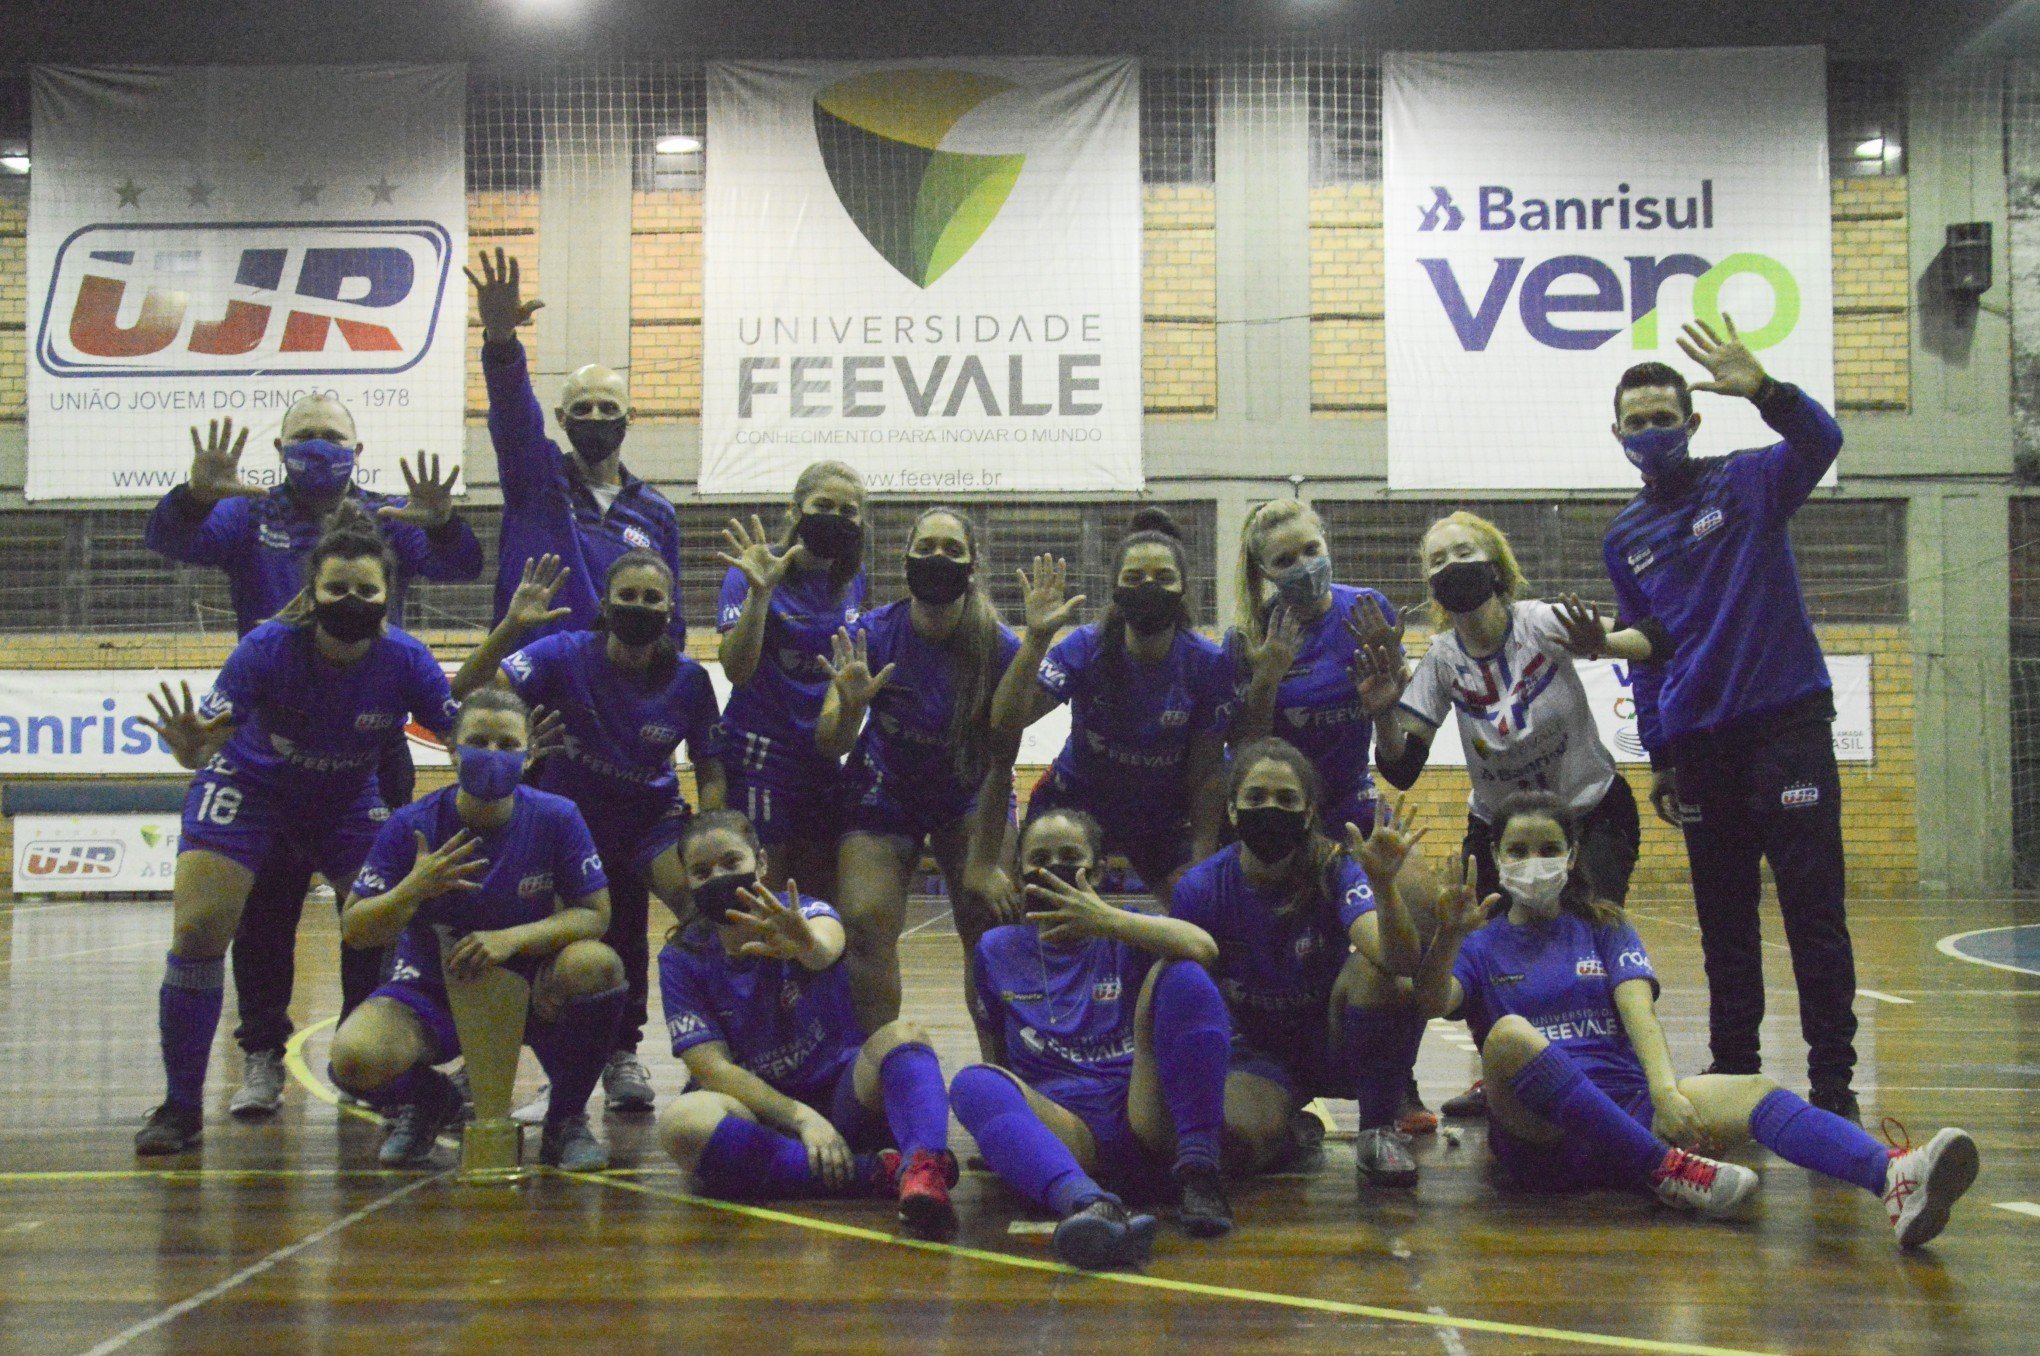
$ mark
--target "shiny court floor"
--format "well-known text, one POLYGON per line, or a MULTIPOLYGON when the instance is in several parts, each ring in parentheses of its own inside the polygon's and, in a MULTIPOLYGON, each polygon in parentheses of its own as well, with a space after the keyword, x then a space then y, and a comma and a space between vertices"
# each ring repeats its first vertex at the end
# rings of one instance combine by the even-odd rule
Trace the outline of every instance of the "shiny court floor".
MULTIPOLYGON (((1968 963, 1935 948, 1941 937, 2040 919, 2040 901, 1895 900, 1857 903, 1865 1118, 1899 1117, 1918 1139, 1941 1123, 1965 1124, 1983 1145, 1983 1174, 1941 1242, 1917 1256, 1897 1253, 1877 1200, 1754 1153, 1766 1187, 1748 1220, 1705 1224, 1620 1196, 1544 1199, 1501 1193, 1489 1182, 1481 1127, 1418 1142, 1425 1178, 1415 1195, 1355 1195, 1350 1147, 1335 1141, 1320 1172, 1239 1185, 1239 1231, 1212 1245, 1166 1233, 1146 1273, 1086 1278, 1049 1262, 1044 1229, 983 1173, 967 1173, 958 1195, 964 1230, 954 1247, 901 1245, 879 1203, 745 1209, 700 1202, 661 1160, 647 1122, 607 1121, 617 1168, 601 1178, 540 1177, 519 1188, 464 1188, 443 1174, 375 1172, 376 1125, 334 1107, 319 1077, 335 994, 332 920, 311 909, 300 943, 300 1063, 281 1117, 259 1126, 224 1117, 239 1064, 224 1022, 208 1095, 214 1114, 202 1154, 138 1168, 130 1136, 161 1088, 153 1011, 169 912, 160 901, 0 904, 0 1353, 394 1350, 922 1351, 1211 1350, 1467 1353, 1583 1350, 1952 1353, 2040 1351, 2040 976, 1968 963)), ((933 1027, 947 1068, 975 1055, 960 1008, 957 944, 938 903, 919 904, 906 945, 908 1011, 933 1027)), ((1667 985, 1660 1010, 1682 1069, 1704 1065, 1704 991, 1688 909, 1657 899, 1633 910, 1667 985)), ((1777 1077, 1800 1078, 1795 1008, 1782 949, 1773 949, 1767 1047, 1777 1077)), ((1432 1103, 1464 1087, 1473 1064, 1463 1029, 1437 1024, 1418 1072, 1432 1103)), ((663 1096, 683 1081, 653 1030, 645 1052, 663 1096)))

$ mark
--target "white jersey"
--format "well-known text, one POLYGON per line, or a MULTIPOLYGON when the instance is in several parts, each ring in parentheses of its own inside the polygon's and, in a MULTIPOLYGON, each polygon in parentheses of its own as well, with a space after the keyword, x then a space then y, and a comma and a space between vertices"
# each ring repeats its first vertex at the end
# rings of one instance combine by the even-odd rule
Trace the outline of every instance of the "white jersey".
POLYGON ((1449 710, 1455 712, 1472 782, 1470 806, 1476 816, 1491 823, 1503 800, 1518 790, 1546 790, 1558 795, 1573 811, 1584 812, 1598 804, 1617 774, 1613 757, 1601 741, 1573 656, 1564 648, 1565 628, 1554 605, 1535 600, 1513 603, 1502 640, 1494 653, 1483 658, 1469 656, 1455 631, 1448 628, 1436 634, 1398 705, 1433 732, 1449 710))

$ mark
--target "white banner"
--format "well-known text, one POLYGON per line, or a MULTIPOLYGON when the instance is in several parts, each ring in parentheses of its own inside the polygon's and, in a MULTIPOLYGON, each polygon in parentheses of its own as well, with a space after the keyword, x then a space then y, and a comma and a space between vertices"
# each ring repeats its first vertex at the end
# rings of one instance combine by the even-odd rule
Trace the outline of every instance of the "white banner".
MULTIPOLYGON (((1576 662, 1603 743, 1623 765, 1649 763, 1637 727, 1626 664, 1606 659, 1576 662)), ((1874 763, 1871 658, 1866 655, 1831 655, 1825 659, 1834 689, 1836 716, 1832 730, 1835 755, 1839 763, 1874 763)), ((1427 761, 1433 765, 1464 766, 1466 761, 1455 716, 1441 726, 1427 761)))
POLYGON ((14 846, 12 889, 16 895, 52 893, 108 893, 169 892, 173 886, 181 823, 175 814, 28 815, 17 816, 13 822, 14 846))
POLYGON ((402 493, 397 459, 424 447, 457 466, 463 445, 465 314, 464 72, 456 65, 106 69, 37 68, 33 74, 34 159, 28 233, 28 499, 158 496, 185 477, 192 455, 188 428, 225 416, 253 430, 241 473, 259 485, 281 479, 273 442, 286 407, 303 394, 328 391, 349 405, 365 448, 356 477, 367 488, 402 493))
POLYGON ((1133 60, 1024 59, 868 63, 709 63, 701 491, 713 494, 784 495, 808 462, 842 458, 859 468, 872 492, 964 493, 1141 489, 1141 202, 1137 65, 1133 60))
MULTIPOLYGON (((1387 55, 1384 59, 1385 233, 1389 478, 1394 489, 1636 488, 1638 480, 1611 434, 1614 383, 1629 365, 1657 359, 1701 381, 1707 376, 1675 346, 1684 322, 1730 315, 1765 368, 1833 408, 1830 193, 1823 52, 1814 48, 1387 55)), ((1706 420, 1695 447, 1703 456, 1776 441, 1748 403, 1704 394, 1695 402, 1706 420)))

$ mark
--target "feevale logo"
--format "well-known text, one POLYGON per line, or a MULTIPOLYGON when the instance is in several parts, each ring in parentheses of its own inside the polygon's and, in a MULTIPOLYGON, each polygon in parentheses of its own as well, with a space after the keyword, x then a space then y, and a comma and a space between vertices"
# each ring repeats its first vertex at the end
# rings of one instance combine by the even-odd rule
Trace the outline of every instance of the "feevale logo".
POLYGON ((81 227, 59 245, 34 349, 41 370, 58 378, 391 374, 406 371, 426 355, 436 331, 453 249, 448 230, 432 221, 97 224, 81 227))

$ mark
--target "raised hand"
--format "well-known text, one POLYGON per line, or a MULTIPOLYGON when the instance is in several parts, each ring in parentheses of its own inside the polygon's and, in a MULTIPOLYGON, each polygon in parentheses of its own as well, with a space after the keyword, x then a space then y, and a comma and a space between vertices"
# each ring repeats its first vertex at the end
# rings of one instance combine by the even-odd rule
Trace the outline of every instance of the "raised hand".
POLYGON ((1082 594, 1066 599, 1067 569, 1064 560, 1042 553, 1035 558, 1033 576, 1024 569, 1015 571, 1023 594, 1026 631, 1037 640, 1050 638, 1068 621, 1086 599, 1082 594))
POLYGON ((1723 312, 1722 321, 1726 334, 1725 340, 1703 321, 1697 319, 1683 327, 1683 336, 1677 342, 1686 356, 1707 369, 1713 379, 1706 382, 1692 383, 1689 389, 1753 399, 1763 388, 1766 378, 1764 370, 1740 338, 1731 318, 1723 312))
POLYGON ((1459 860, 1455 881, 1441 887, 1436 898, 1435 915, 1439 936, 1451 935, 1462 939, 1483 925, 1490 910, 1502 903, 1500 894, 1491 894, 1484 900, 1478 898, 1475 883, 1477 879, 1476 863, 1471 856, 1459 860))
POLYGON ((165 681, 161 686, 161 699, 154 693, 148 694, 148 699, 156 714, 156 719, 141 718, 141 723, 159 736, 182 766, 195 769, 218 733, 231 722, 231 716, 225 712, 209 717, 199 716, 188 681, 181 683, 181 700, 165 681))
POLYGON ((492 268, 488 250, 478 252, 482 275, 478 278, 473 270, 464 268, 464 272, 476 291, 477 313, 482 322, 485 342, 499 342, 513 338, 516 329, 529 322, 536 311, 545 305, 537 297, 526 303, 521 297, 520 266, 517 259, 497 247, 492 268))
POLYGON ((194 454, 188 478, 188 492, 201 503, 215 503, 229 497, 262 497, 267 491, 239 479, 238 464, 250 434, 245 426, 236 433, 232 419, 211 420, 206 437, 202 440, 196 424, 190 429, 194 454))
POLYGON ((566 741, 564 713, 541 704, 536 704, 531 707, 527 748, 527 766, 534 766, 545 758, 564 749, 566 741))
POLYGON ((839 628, 831 643, 831 656, 824 661, 841 700, 854 708, 866 708, 891 677, 895 666, 890 663, 874 675, 869 668, 868 633, 860 631, 853 639, 847 628, 839 628))
POLYGON ((758 885, 748 886, 738 893, 745 908, 726 910, 725 921, 743 931, 747 935, 738 948, 738 955, 784 961, 795 960, 810 953, 817 941, 809 921, 800 910, 797 883, 789 878, 787 885, 788 902, 783 902, 773 893, 758 885))
POLYGON ((1272 681, 1279 681, 1294 664, 1302 644, 1302 627, 1287 604, 1278 604, 1270 614, 1262 641, 1257 647, 1249 642, 1247 649, 1247 659, 1256 676, 1272 681))
POLYGON ((1349 610, 1346 619, 1346 627, 1358 646, 1365 648, 1389 648, 1399 650, 1405 635, 1405 624, 1399 620, 1393 627, 1388 622, 1378 600, 1370 595, 1361 599, 1361 604, 1349 610))
POLYGON ((742 572, 753 592, 767 594, 775 590, 807 548, 796 542, 782 554, 775 556, 759 515, 753 515, 749 527, 733 516, 722 535, 730 551, 717 553, 717 558, 742 572))
POLYGON ((1352 670, 1359 700, 1370 718, 1378 719, 1395 705, 1407 687, 1411 671, 1399 648, 1388 644, 1363 644, 1356 648, 1352 670))
POLYGON ((1073 886, 1047 871, 1036 869, 1028 873, 1025 891, 1029 906, 1024 920, 1037 926, 1043 940, 1054 945, 1107 935, 1116 910, 1100 898, 1090 886, 1088 870, 1080 875, 1083 884, 1073 886))
POLYGON ((504 614, 504 621, 519 632, 542 626, 571 615, 571 608, 552 606, 552 602, 571 573, 571 567, 562 567, 558 555, 549 553, 536 558, 526 557, 519 583, 504 614))
POLYGON ((1392 809, 1379 803, 1372 832, 1363 836, 1357 825, 1349 822, 1345 827, 1345 841, 1348 852, 1365 870, 1371 881, 1388 882, 1393 880, 1414 848, 1428 832, 1427 828, 1411 828, 1413 820, 1405 814, 1406 796, 1401 796, 1392 809))
POLYGON ((482 884, 474 878, 488 869, 489 860, 477 856, 479 839, 463 827, 436 849, 432 848, 423 834, 415 831, 416 857, 406 880, 421 901, 446 893, 478 891, 482 884))
POLYGON ((377 510, 379 517, 412 523, 428 529, 441 526, 451 519, 453 512, 453 494, 460 472, 458 466, 441 478, 439 456, 420 450, 417 455, 416 469, 400 460, 399 468, 405 482, 406 501, 402 506, 386 505, 377 510))
POLYGON ((1562 644, 1571 654, 1584 659, 1598 658, 1605 652, 1608 630, 1597 606, 1584 602, 1575 594, 1565 594, 1556 605, 1559 620, 1567 632, 1562 644))

